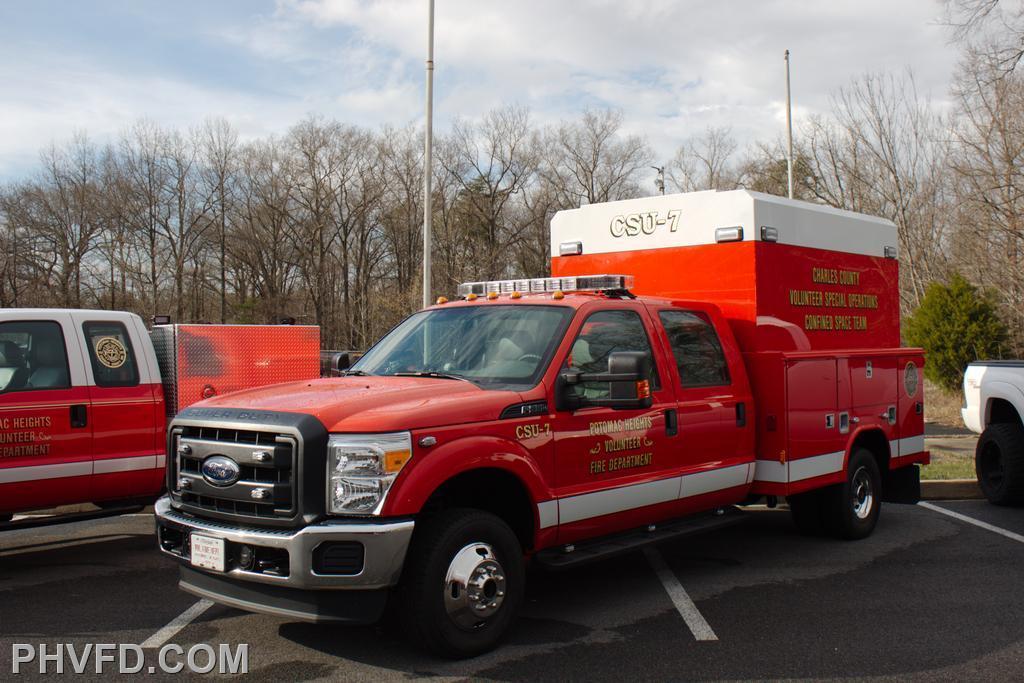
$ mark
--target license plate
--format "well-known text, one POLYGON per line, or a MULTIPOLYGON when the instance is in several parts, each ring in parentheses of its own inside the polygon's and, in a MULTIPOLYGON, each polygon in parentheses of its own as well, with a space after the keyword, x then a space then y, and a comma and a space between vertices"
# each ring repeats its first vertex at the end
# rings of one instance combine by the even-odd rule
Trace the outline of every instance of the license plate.
POLYGON ((225 571, 225 540, 196 534, 191 534, 191 565, 198 567, 223 572, 225 571))

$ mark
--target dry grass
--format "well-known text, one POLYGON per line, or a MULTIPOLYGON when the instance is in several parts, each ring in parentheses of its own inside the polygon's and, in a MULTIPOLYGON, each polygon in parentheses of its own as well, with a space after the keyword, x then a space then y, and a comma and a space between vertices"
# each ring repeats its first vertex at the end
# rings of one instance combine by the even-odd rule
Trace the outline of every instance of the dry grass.
POLYGON ((962 428, 963 424, 960 412, 963 398, 959 392, 950 392, 925 379, 925 421, 962 428))
POLYGON ((928 480, 972 479, 976 477, 973 453, 955 452, 933 449, 931 451, 931 464, 921 467, 921 478, 928 480))

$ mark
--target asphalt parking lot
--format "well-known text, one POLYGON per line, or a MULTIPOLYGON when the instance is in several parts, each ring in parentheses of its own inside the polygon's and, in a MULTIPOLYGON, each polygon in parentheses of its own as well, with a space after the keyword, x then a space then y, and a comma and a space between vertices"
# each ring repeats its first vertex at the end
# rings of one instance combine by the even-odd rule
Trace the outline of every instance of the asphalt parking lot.
POLYGON ((420 655, 388 627, 327 627, 297 623, 216 606, 192 609, 198 601, 176 589, 177 567, 156 554, 150 517, 140 515, 0 533, 0 678, 10 674, 13 643, 178 643, 249 643, 249 675, 255 680, 372 680, 432 677, 514 680, 705 679, 876 677, 906 679, 1019 679, 1024 652, 1024 510, 996 508, 983 501, 942 502, 940 508, 887 505, 874 536, 855 543, 798 536, 785 510, 755 509, 741 525, 659 546, 654 557, 640 552, 559 574, 532 574, 522 618, 505 647, 470 661, 449 662, 420 655), (675 580, 692 600, 711 634, 692 629, 665 588, 675 580), (187 612, 197 616, 177 632, 165 627, 187 612), (943 509, 978 520, 1008 535, 941 513, 943 509))

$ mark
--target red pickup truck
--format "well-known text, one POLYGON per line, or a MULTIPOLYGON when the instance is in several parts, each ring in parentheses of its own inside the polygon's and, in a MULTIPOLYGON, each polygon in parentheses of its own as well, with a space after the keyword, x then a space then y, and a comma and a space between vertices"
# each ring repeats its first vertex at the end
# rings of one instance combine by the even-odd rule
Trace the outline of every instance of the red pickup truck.
MULTIPOLYGON (((162 492, 165 477, 166 425, 177 410, 203 398, 236 389, 318 376, 319 328, 309 326, 155 325, 151 333, 137 314, 115 311, 55 309, 0 309, 0 530, 7 529, 15 513, 89 502, 113 510, 151 502, 162 492)), ((21 525, 39 523, 29 519, 21 525)))
POLYGON ((379 619, 390 597, 414 641, 447 656, 470 656, 495 646, 512 621, 524 596, 524 559, 561 568, 724 522, 723 509, 760 498, 787 497, 799 527, 851 539, 867 536, 878 522, 881 501, 915 502, 919 493, 917 463, 927 462, 922 435, 921 350, 900 348, 895 227, 885 221, 752 192, 679 195, 592 206, 558 215, 552 226, 553 278, 468 283, 459 287, 459 298, 413 314, 377 343, 342 377, 246 391, 205 401, 182 411, 169 428, 168 495, 156 504, 160 550, 180 562, 182 589, 228 605, 305 620, 356 623, 379 619), (619 270, 633 275, 583 275, 619 270))

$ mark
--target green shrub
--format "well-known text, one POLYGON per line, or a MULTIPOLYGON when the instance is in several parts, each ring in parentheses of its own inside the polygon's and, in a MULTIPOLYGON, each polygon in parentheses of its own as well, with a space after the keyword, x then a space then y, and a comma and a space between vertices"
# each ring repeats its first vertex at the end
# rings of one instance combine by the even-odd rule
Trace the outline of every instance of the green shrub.
POLYGON ((929 286, 919 308, 905 320, 903 328, 904 338, 909 345, 923 347, 927 353, 925 375, 934 382, 951 391, 959 391, 966 366, 974 360, 999 358, 1008 333, 1007 328, 998 315, 991 296, 968 283, 960 274, 954 273, 947 284, 934 283, 929 286))

